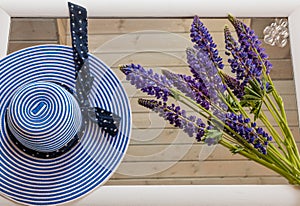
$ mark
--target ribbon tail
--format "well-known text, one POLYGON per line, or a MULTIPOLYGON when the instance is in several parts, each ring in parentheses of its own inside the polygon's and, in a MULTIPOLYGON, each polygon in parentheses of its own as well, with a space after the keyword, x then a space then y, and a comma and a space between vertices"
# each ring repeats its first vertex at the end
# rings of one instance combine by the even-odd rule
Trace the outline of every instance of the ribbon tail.
POLYGON ((116 136, 119 130, 120 118, 119 116, 113 113, 97 107, 91 107, 88 97, 91 91, 94 79, 90 72, 89 63, 87 27, 88 24, 87 19, 87 10, 79 5, 73 4, 69 2, 70 24, 72 40, 73 56, 75 66, 76 94, 75 94, 79 102, 79 104, 84 115, 88 115, 88 118, 99 125, 105 133, 107 133, 112 136, 116 136))
POLYGON ((89 109, 89 117, 93 122, 97 123, 99 127, 101 127, 104 132, 107 133, 112 136, 116 136, 119 130, 119 127, 121 119, 117 114, 111 112, 98 107, 94 107, 89 109))

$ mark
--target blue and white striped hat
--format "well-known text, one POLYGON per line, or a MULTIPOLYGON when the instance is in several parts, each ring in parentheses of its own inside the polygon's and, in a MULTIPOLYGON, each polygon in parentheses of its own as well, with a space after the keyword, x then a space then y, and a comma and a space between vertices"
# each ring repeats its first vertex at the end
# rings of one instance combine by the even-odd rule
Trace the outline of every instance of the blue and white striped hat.
POLYGON ((121 161, 128 146, 131 129, 131 115, 129 101, 121 84, 114 73, 100 60, 88 53, 87 40, 87 11, 82 7, 69 3, 72 43, 72 47, 57 45, 46 45, 27 48, 11 54, 0 61, 0 174, 1 182, 0 189, 1 195, 19 203, 27 205, 55 205, 65 203, 76 199, 90 192, 103 183, 112 175, 121 161))
POLYGON ((72 201, 90 192, 106 181, 113 173, 122 160, 128 146, 131 129, 131 115, 129 101, 121 84, 114 73, 100 60, 88 53, 87 40, 87 21, 86 10, 80 6, 69 3, 72 40, 72 47, 57 45, 46 45, 27 48, 11 54, 0 61, 0 176, 1 180, 0 193, 5 197, 22 204, 29 205, 56 205, 72 201))
POLYGON ((73 51, 71 47, 58 45, 44 45, 24 49, 11 54, 0 61, 0 159, 1 195, 19 203, 27 205, 55 205, 68 202, 83 196, 105 182, 113 173, 121 161, 128 146, 131 129, 131 115, 129 101, 121 84, 114 73, 100 60, 89 53, 89 70, 93 78, 93 84, 88 96, 91 108, 99 108, 114 113, 120 117, 117 134, 113 136, 106 132, 97 124, 90 119, 84 117, 78 97, 69 91, 76 91, 73 51))

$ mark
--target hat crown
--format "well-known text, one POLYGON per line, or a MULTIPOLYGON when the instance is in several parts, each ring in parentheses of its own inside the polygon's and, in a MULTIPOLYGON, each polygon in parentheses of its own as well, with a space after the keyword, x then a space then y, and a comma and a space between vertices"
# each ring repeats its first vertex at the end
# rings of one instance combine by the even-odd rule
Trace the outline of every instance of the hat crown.
POLYGON ((9 104, 7 114, 7 123, 9 128, 16 139, 27 148, 37 151, 44 152, 53 152, 61 148, 70 142, 80 129, 82 120, 82 118, 79 105, 73 95, 64 88, 54 83, 42 81, 31 83, 21 87, 14 93, 9 104))

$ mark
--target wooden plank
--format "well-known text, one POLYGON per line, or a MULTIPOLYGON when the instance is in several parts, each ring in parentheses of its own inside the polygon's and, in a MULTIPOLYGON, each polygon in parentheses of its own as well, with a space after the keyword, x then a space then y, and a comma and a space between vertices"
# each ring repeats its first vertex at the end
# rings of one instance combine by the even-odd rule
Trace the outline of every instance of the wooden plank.
POLYGON ((55 40, 56 41, 23 41, 25 42, 21 41, 10 41, 8 49, 8 53, 11 53, 19 50, 25 48, 38 45, 45 44, 55 44, 59 43, 55 40))
POLYGON ((10 40, 20 40, 22 41, 27 40, 31 40, 36 41, 38 40, 47 41, 51 40, 56 41, 57 39, 57 30, 56 26, 55 19, 31 19, 13 18, 12 21, 10 40))
POLYGON ((260 40, 262 43, 262 47, 265 48, 265 53, 269 55, 269 57, 276 59, 290 59, 291 57, 290 49, 290 45, 288 41, 288 44, 283 48, 275 46, 270 46, 272 45, 267 44, 262 40, 264 39, 260 39, 260 40))
MULTIPOLYGON (((132 112, 147 112, 150 110, 138 104, 138 99, 141 98, 145 98, 150 97, 145 94, 145 95, 140 96, 136 96, 132 98, 130 98, 130 102, 132 110, 132 112)), ((296 96, 294 95, 281 95, 282 98, 284 102, 285 109, 288 110, 297 110, 296 96)), ((177 104, 179 103, 172 99, 170 99, 170 104, 173 103, 177 103, 177 104)), ((187 108, 187 111, 193 111, 189 108, 187 108)), ((264 108, 263 108, 265 112, 267 110, 265 106, 264 108)))
MULTIPOLYGON (((143 51, 144 52, 121 53, 96 53, 95 55, 103 61, 110 67, 116 67, 120 65, 135 63, 136 64, 140 64, 146 67, 185 67, 188 65, 186 61, 186 54, 184 50, 176 52, 177 51, 161 51, 153 51, 149 52, 143 51)), ((273 65, 273 69, 284 72, 288 71, 292 71, 292 63, 290 59, 269 59, 273 65)), ((228 65, 227 61, 223 61, 225 65, 228 65)))
POLYGON ((251 18, 251 25, 250 23, 251 28, 255 31, 256 35, 257 35, 261 38, 263 38, 263 31, 267 25, 268 26, 272 24, 271 23, 275 22, 275 18, 264 18, 254 17, 256 18, 251 18))
MULTIPOLYGON (((294 78, 293 74, 292 67, 289 67, 285 69, 279 68, 279 66, 274 67, 276 68, 272 68, 271 72, 271 76, 273 81, 278 80, 293 80, 294 78)), ((154 67, 152 68, 154 72, 161 72, 162 69, 168 70, 179 74, 191 75, 191 73, 189 67, 185 65, 186 66, 178 66, 158 67, 154 67)), ((123 79, 124 78, 124 74, 121 72, 117 66, 113 66, 115 67, 111 67, 111 68, 115 73, 118 77, 119 79, 123 79)), ((231 72, 231 68, 229 65, 225 65, 224 69, 224 73, 225 72, 233 76, 234 76, 231 72)))
POLYGON ((210 156, 204 161, 213 161, 236 160, 246 160, 246 158, 238 154, 234 155, 226 148, 220 145, 218 145, 215 147, 204 145, 197 143, 192 144, 178 145, 169 144, 171 145, 130 145, 122 162, 150 162, 173 161, 200 161, 199 156, 200 151, 205 147, 212 152, 210 156))
MULTIPOLYGON (((129 19, 123 18, 125 19, 89 19, 89 34, 112 34, 116 33, 118 34, 127 33, 144 30, 158 30, 172 32, 189 32, 191 23, 193 22, 192 18, 174 18, 170 19, 166 18, 148 19, 147 18, 143 19, 129 19)), ((228 20, 224 18, 210 18, 204 19, 206 18, 201 18, 201 20, 209 30, 211 32, 218 31, 222 31, 225 25, 229 25, 229 28, 233 30, 233 28, 228 20)), ((250 19, 240 19, 245 23, 249 25, 250 23, 250 19)))
MULTIPOLYGON (((193 144, 197 141, 193 139, 195 138, 189 138, 187 134, 186 134, 180 129, 170 126, 171 127, 161 128, 146 128, 148 129, 133 128, 130 140, 130 145, 134 146, 137 145, 171 145, 169 144, 176 145, 193 144)), ((290 128, 295 139, 299 144, 300 142, 300 136, 299 127, 290 127, 290 128)), ((280 130, 277 126, 273 128, 280 134, 280 130)))
POLYGON ((145 177, 153 178, 157 177, 166 178, 174 178, 197 177, 245 177, 258 176, 262 177, 275 176, 276 173, 252 161, 236 160, 238 161, 195 161, 179 162, 165 170, 159 170, 159 169, 169 165, 169 162, 159 162, 155 163, 149 162, 123 162, 119 167, 114 175, 114 178, 128 178, 133 175, 128 174, 143 174, 145 173, 150 174, 145 177), (125 171, 128 175, 123 174, 125 171), (122 171, 122 173, 119 172, 122 171))
MULTIPOLYGON (((240 160, 248 160, 244 156, 237 154, 233 154, 226 148, 221 145, 209 146, 194 142, 195 143, 180 145, 176 144, 162 145, 130 145, 122 162, 153 162, 176 161, 222 161, 233 160, 231 161, 240 160), (210 156, 204 157, 199 157, 201 151, 204 152, 211 152, 210 156)), ((300 143, 298 143, 298 148, 300 148, 300 143)))
MULTIPOLYGON (((278 81, 274 81, 274 84, 277 90, 280 94, 281 95, 295 95, 295 86, 294 81, 288 80, 282 80, 278 81)), ((122 81, 122 85, 124 88, 129 98, 131 98, 135 96, 145 96, 143 92, 139 90, 136 89, 135 86, 131 85, 126 79, 125 74, 122 79, 119 79, 122 81)))
MULTIPOLYGON (((150 50, 159 51, 184 51, 186 47, 191 47, 192 43, 190 41, 189 33, 169 33, 158 31, 142 31, 138 33, 133 33, 121 35, 120 34, 108 35, 89 35, 90 42, 89 46, 92 53, 98 53, 121 52, 133 52, 150 50)), ((264 43, 262 39, 259 40, 262 41, 262 48, 265 48, 265 52, 270 58, 275 59, 291 59, 290 48, 289 44, 283 48, 267 45, 269 44, 264 43)), ((217 32, 212 32, 211 34, 214 40, 218 47, 217 47, 223 57, 226 57, 223 55, 225 48, 224 35, 222 31, 217 32)), ((71 45, 71 37, 67 35, 68 44, 71 45)), ((235 33, 233 36, 236 37, 235 33)))
POLYGON ((279 79, 283 80, 286 79, 286 80, 290 79, 294 79, 293 70, 292 62, 291 59, 272 59, 270 60, 273 65, 273 67, 270 73, 271 77, 274 79, 279 79))
MULTIPOLYGON (((164 119, 160 117, 155 113, 151 113, 134 113, 132 114, 133 118, 133 128, 163 128, 167 126, 168 124, 168 128, 170 125, 163 120, 164 119)), ((298 120, 297 110, 289 110, 291 111, 286 111, 288 121, 290 126, 295 127, 299 125, 298 120)), ((266 115, 272 125, 275 125, 276 123, 274 119, 271 116, 269 112, 265 112, 266 115)), ((194 113, 190 113, 191 115, 194 113)))
POLYGON ((70 36, 67 36, 67 19, 57 19, 56 21, 58 33, 59 44, 66 45, 67 43, 67 37, 70 38, 70 36))
POLYGON ((140 178, 121 178, 123 179, 112 177, 109 181, 104 184, 107 185, 232 185, 230 184, 237 185, 243 184, 248 185, 276 185, 280 184, 281 185, 288 184, 287 180, 282 177, 278 176, 264 177, 221 177, 211 178, 207 177, 205 178, 197 177, 175 178, 150 178, 146 177, 140 178))
MULTIPOLYGON (((162 31, 144 30, 137 33, 121 34, 94 35, 89 35, 89 47, 91 52, 94 53, 122 52, 127 52, 148 51, 146 50, 155 51, 184 51, 188 47, 193 46, 190 40, 189 33, 170 33, 162 31)), ((224 50, 225 46, 224 40, 224 36, 223 32, 212 32, 213 39, 218 46, 218 50, 224 50)), ((71 40, 70 36, 67 36, 68 44, 71 45, 71 40)))

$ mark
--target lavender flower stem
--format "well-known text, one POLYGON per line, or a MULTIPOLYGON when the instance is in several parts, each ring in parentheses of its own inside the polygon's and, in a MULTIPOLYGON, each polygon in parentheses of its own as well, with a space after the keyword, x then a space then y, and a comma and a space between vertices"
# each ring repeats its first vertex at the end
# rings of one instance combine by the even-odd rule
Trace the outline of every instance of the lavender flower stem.
MULTIPOLYGON (((190 103, 194 105, 198 108, 202 110, 210 115, 212 114, 206 109, 199 104, 189 98, 185 95, 180 92, 175 90, 171 88, 169 88, 169 89, 173 95, 173 97, 179 96, 186 100, 190 103)), ((221 109, 218 105, 216 105, 205 96, 205 99, 209 102, 212 107, 220 111, 222 111, 222 107, 221 109)), ((188 104, 185 103, 185 102, 181 102, 193 109, 194 111, 199 112, 199 111, 195 109, 188 104)), ((222 96, 219 92, 219 97, 222 98, 223 101, 227 103, 225 99, 224 101, 224 97, 223 99, 222 96)), ((182 101, 182 99, 179 99, 179 101, 182 101)), ((204 114, 202 116, 207 118, 207 116, 203 116, 204 114)))
MULTIPOLYGON (((272 95, 274 98, 276 102, 280 109, 282 115, 285 120, 286 122, 287 120, 286 113, 284 107, 283 108, 283 103, 282 99, 278 93, 276 89, 273 89, 272 94, 272 95)), ((268 75, 267 77, 268 81, 272 87, 275 88, 273 81, 272 80, 269 74, 268 75)))
MULTIPOLYGON (((264 104, 265 104, 275 120, 279 126, 283 134, 285 134, 285 139, 284 143, 285 143, 287 149, 288 155, 289 160, 299 167, 300 169, 300 164, 299 153, 297 149, 297 146, 294 139, 292 134, 288 126, 287 125, 286 121, 283 120, 276 109, 276 107, 274 108, 275 112, 272 110, 265 100, 264 99, 264 104), (276 113, 277 111, 277 115, 274 113, 276 113), (278 117, 276 116, 278 115, 278 117)), ((269 98, 268 95, 267 97, 269 98)), ((274 104, 273 106, 275 106, 274 104)))
MULTIPOLYGON (((294 173, 298 174, 300 173, 299 170, 288 161, 284 158, 282 156, 276 149, 274 149, 273 145, 270 145, 272 149, 269 152, 268 159, 264 160, 269 164, 269 166, 273 165, 274 167, 271 168, 271 169, 275 167, 276 166, 278 169, 278 171, 276 172, 283 171, 287 174, 292 176, 292 178, 294 173), (282 164, 281 161, 282 159, 285 163, 286 164, 282 164), (293 171, 290 170, 292 169, 293 171)), ((240 153, 246 157, 247 157, 259 163, 261 163, 263 160, 251 154, 251 152, 248 152, 246 153, 242 150, 238 152, 240 153)), ((231 150, 233 149, 236 150, 237 148, 223 140, 222 142, 222 139, 219 143, 228 148, 231 150), (227 147, 226 145, 227 143, 227 147)), ((296 176, 295 180, 298 182, 300 182, 299 181, 296 176)), ((264 165, 268 167, 268 165, 264 164, 264 165)), ((282 174, 281 174, 281 175, 285 176, 282 174)), ((291 181, 290 178, 289 181, 291 181)))
MULTIPOLYGON (((276 89, 274 89, 272 93, 272 94, 280 109, 282 115, 286 122, 287 120, 285 110, 283 106, 282 105, 283 103, 281 98, 280 98, 278 93, 276 89)), ((266 66, 263 62, 264 62, 261 56, 257 50, 256 48, 253 48, 259 59, 263 64, 262 65, 264 78, 267 79, 268 79, 268 81, 273 88, 275 88, 274 84, 270 76, 271 75, 266 73, 267 69, 266 66)))
MULTIPOLYGON (((297 150, 297 146, 289 128, 287 124, 287 120, 285 111, 282 104, 283 104, 281 99, 276 90, 273 90, 272 94, 280 109, 281 114, 280 115, 276 107, 268 95, 265 95, 267 99, 271 106, 271 108, 265 100, 263 100, 265 105, 267 106, 271 113, 283 132, 283 134, 286 134, 286 139, 288 143, 288 148, 290 151, 289 146, 293 148, 290 155, 290 159, 296 159, 297 161, 296 162, 298 166, 300 163, 299 155, 299 151, 297 150), (272 107, 273 111, 270 111, 272 107)), ((238 34, 240 40, 243 41, 248 41, 249 45, 249 48, 255 53, 257 58, 259 62, 261 62, 262 73, 264 78, 269 80, 269 82, 273 87, 274 89, 274 85, 269 75, 269 69, 267 63, 266 58, 262 56, 264 54, 258 51, 259 48, 255 44, 255 43, 250 37, 246 39, 241 35, 250 35, 252 34, 248 33, 247 28, 241 23, 236 20, 233 16, 229 15, 229 19, 235 27, 238 34)), ((255 81, 257 81, 256 78, 251 78, 255 81)))
MULTIPOLYGON (((181 97, 193 105, 200 109, 206 113, 210 116, 212 115, 212 113, 205 109, 205 108, 198 104, 194 101, 187 97, 183 94, 179 92, 175 93, 180 97, 181 97)), ((188 105, 183 101, 181 101, 183 100, 179 98, 179 102, 180 101, 185 104, 188 105)))
POLYGON ((229 131, 237 137, 238 137, 238 139, 242 144, 244 146, 248 149, 255 153, 258 156, 264 159, 268 159, 264 155, 258 152, 255 148, 250 146, 246 140, 242 137, 235 131, 232 129, 217 117, 214 115, 209 111, 197 104, 193 101, 186 97, 186 96, 179 93, 179 96, 182 97, 188 101, 204 111, 217 121, 220 124, 229 131))
MULTIPOLYGON (((250 153, 243 150, 239 150, 238 153, 252 160, 269 168, 283 176, 292 184, 300 184, 300 179, 295 176, 294 175, 287 172, 283 169, 282 169, 277 166, 272 164, 267 161, 260 158, 250 153)), ((230 150, 238 150, 238 148, 222 139, 218 142, 222 145, 230 150)))
MULTIPOLYGON (((214 115, 209 111, 197 104, 189 98, 188 98, 184 95, 180 93, 177 93, 177 95, 181 97, 197 107, 202 110, 206 113, 212 117, 219 123, 224 126, 227 130, 234 134, 242 144, 244 146, 255 153, 258 156, 262 158, 267 159, 265 156, 260 153, 255 149, 248 144, 244 138, 240 136, 237 132, 232 129, 217 117, 214 115)), ((182 103, 186 103, 185 102, 179 99, 182 103)))
MULTIPOLYGON (((178 95, 184 99, 191 103, 205 112, 210 116, 214 118, 214 119, 237 137, 240 139, 238 140, 242 142, 242 145, 244 145, 249 149, 253 151, 257 156, 260 156, 264 158, 265 155, 261 155, 257 150, 252 147, 250 147, 248 143, 244 140, 245 139, 238 134, 238 133, 233 130, 227 125, 217 117, 214 115, 212 113, 188 98, 184 95, 178 92, 177 93, 178 95)), ((186 104, 185 102, 180 99, 178 100, 185 104, 186 104)))
POLYGON ((299 151, 297 149, 297 145, 289 128, 286 121, 285 121, 279 113, 272 101, 268 95, 266 95, 268 101, 271 105, 272 109, 271 109, 268 104, 264 99, 264 102, 268 109, 271 113, 273 117, 276 121, 277 123, 283 131, 283 134, 286 134, 286 138, 285 138, 288 145, 287 146, 288 150, 289 148, 293 148, 293 154, 289 154, 296 160, 297 165, 300 167, 299 151), (280 124, 280 123, 282 123, 284 124, 280 124), (281 125, 282 125, 284 126, 282 127, 281 125), (275 110, 275 115, 274 113, 275 110))
POLYGON ((190 105, 192 104, 193 105, 197 106, 198 109, 199 107, 200 106, 193 101, 188 98, 186 98, 186 96, 181 94, 181 92, 174 90, 176 89, 170 88, 170 90, 174 97, 175 96, 179 96, 177 95, 184 97, 185 101, 184 99, 183 101, 183 99, 178 99, 178 101, 179 101, 194 111, 202 115, 204 118, 208 118, 208 116, 204 114, 197 109, 190 105), (188 104, 185 100, 187 100, 190 103, 192 103, 190 104, 188 104))
MULTIPOLYGON (((235 112, 234 110, 229 103, 228 103, 223 95, 219 95, 219 96, 222 100, 227 106, 234 114, 237 114, 236 110, 235 112)), ((245 117, 249 118, 246 116, 245 116, 245 117)))
POLYGON ((285 145, 284 141, 283 140, 278 133, 273 127, 266 117, 266 116, 262 110, 261 112, 260 119, 265 126, 266 126, 268 130, 274 138, 274 139, 276 142, 280 150, 284 153, 285 157, 287 157, 287 153, 286 152, 281 145, 283 144, 285 145))
MULTIPOLYGON (((229 94, 231 97, 236 103, 238 107, 240 112, 241 112, 244 117, 249 118, 250 118, 246 111, 244 109, 240 104, 240 102, 233 93, 229 87, 226 88, 226 89, 229 94)), ((220 76, 222 77, 224 76, 222 71, 218 71, 220 76)))
POLYGON ((270 157, 276 161, 273 161, 281 167, 281 168, 285 168, 287 167, 293 170, 292 172, 291 170, 291 173, 296 172, 296 173, 300 173, 300 172, 295 166, 295 164, 291 164, 291 162, 286 159, 286 158, 282 156, 274 146, 273 144, 269 144, 270 152, 269 151, 269 156, 272 156, 270 157), (283 160, 283 164, 282 162, 283 160))

